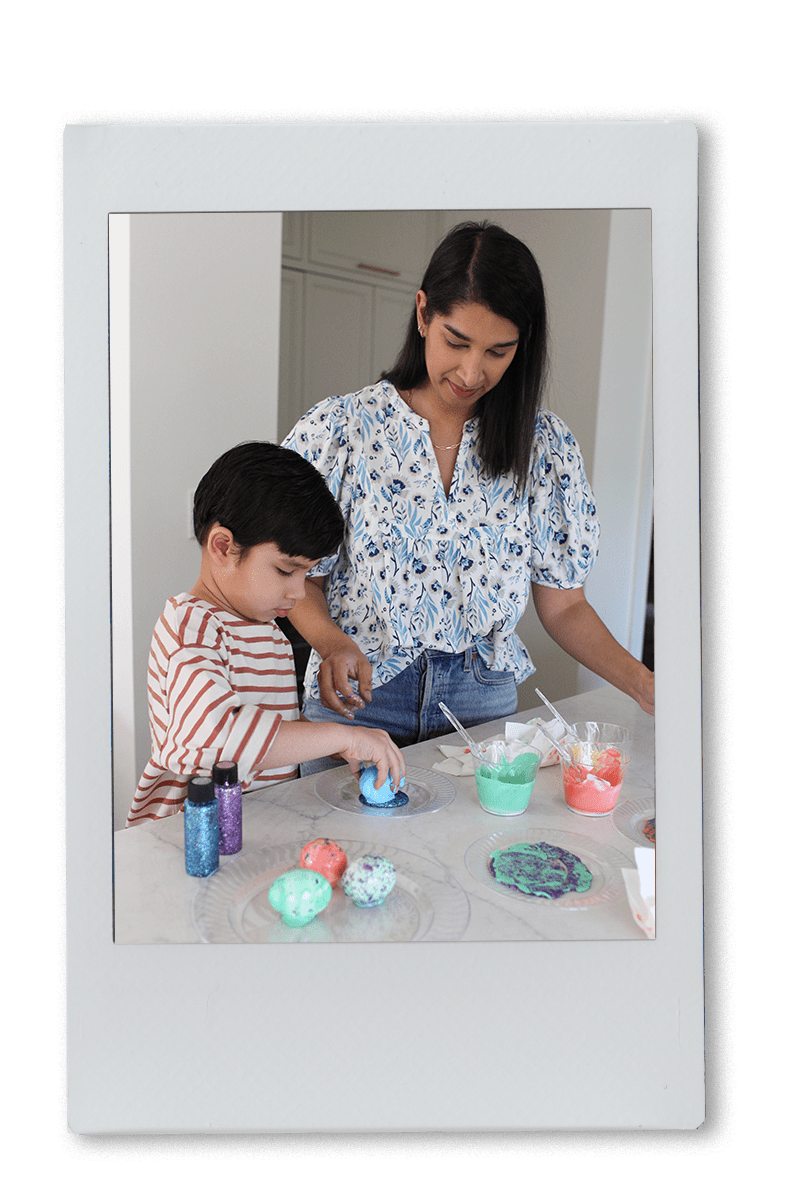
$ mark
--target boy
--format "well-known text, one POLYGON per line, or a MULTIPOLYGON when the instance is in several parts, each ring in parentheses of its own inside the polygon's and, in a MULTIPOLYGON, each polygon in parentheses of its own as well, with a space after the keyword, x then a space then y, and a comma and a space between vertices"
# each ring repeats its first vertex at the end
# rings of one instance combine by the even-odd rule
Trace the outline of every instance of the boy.
POLYGON ((154 631, 149 659, 148 686, 152 754, 138 785, 126 823, 127 827, 181 811, 190 775, 209 775, 215 761, 234 760, 244 790, 296 777, 296 763, 338 753, 357 771, 363 759, 377 763, 379 787, 389 774, 397 781, 406 773, 402 754, 383 730, 299 720, 295 672, 290 642, 275 623, 305 594, 305 574, 325 556, 334 552, 344 536, 342 513, 317 470, 297 453, 269 443, 248 441, 228 451, 217 460, 199 483, 194 499, 194 533, 202 549, 200 575, 192 590, 169 599, 154 631))

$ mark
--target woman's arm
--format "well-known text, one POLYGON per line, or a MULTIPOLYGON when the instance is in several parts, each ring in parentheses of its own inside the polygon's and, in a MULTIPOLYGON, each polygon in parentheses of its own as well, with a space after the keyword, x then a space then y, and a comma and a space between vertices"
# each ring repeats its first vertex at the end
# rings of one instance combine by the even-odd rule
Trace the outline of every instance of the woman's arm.
POLYGON ((542 585, 532 584, 532 593, 536 612, 545 630, 558 645, 580 663, 600 676, 637 701, 643 710, 654 715, 654 674, 617 642, 585 597, 582 588, 556 589, 542 585))
POLYGON ((364 707, 364 702, 372 699, 372 668, 369 661, 352 638, 344 633, 331 618, 323 589, 325 576, 306 579, 306 594, 288 614, 289 621, 322 659, 318 674, 321 699, 324 706, 351 719, 355 710, 364 707), (358 682, 358 696, 350 683, 352 679, 358 682))

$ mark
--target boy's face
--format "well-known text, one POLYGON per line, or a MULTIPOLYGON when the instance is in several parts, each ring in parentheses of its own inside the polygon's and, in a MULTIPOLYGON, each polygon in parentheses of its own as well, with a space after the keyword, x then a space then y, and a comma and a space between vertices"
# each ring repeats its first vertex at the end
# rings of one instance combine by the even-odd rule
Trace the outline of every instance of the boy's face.
POLYGON ((236 615, 253 622, 273 621, 275 617, 284 617, 299 599, 304 598, 306 573, 320 561, 285 555, 275 543, 263 543, 251 548, 241 560, 237 554, 228 557, 222 574, 221 585, 227 607, 236 615))

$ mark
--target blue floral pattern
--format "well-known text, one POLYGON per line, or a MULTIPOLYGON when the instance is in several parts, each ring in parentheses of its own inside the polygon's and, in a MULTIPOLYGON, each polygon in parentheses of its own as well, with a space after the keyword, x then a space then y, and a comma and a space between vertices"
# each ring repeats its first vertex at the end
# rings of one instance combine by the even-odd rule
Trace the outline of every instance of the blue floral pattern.
MULTIPOLYGON (((310 574, 327 577, 326 594, 331 617, 354 639, 373 665, 373 687, 386 683, 428 648, 458 653, 473 645, 489 669, 513 672, 518 683, 535 669, 515 629, 526 607, 532 582, 556 588, 581 588, 593 564, 600 534, 595 505, 577 443, 565 423, 550 411, 539 412, 526 496, 517 497, 512 476, 493 477, 485 472, 475 452, 476 420, 467 421, 448 497, 445 493, 429 434, 429 423, 411 410, 391 383, 384 381, 343 397, 332 397, 315 405, 297 424, 282 444, 297 451, 320 471, 341 507, 346 523, 346 538, 338 554, 324 559, 310 574)), ((317 698, 317 655, 312 652, 305 679, 305 694, 317 698)))

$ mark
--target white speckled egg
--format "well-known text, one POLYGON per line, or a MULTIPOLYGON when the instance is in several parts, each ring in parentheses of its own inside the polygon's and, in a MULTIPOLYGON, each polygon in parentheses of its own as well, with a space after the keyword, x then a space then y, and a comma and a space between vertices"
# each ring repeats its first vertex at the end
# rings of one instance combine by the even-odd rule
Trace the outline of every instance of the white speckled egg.
POLYGON ((378 855, 365 855, 350 864, 346 869, 341 881, 341 885, 346 895, 359 907, 369 907, 382 903, 394 888, 396 879, 396 871, 394 866, 388 859, 378 855))

